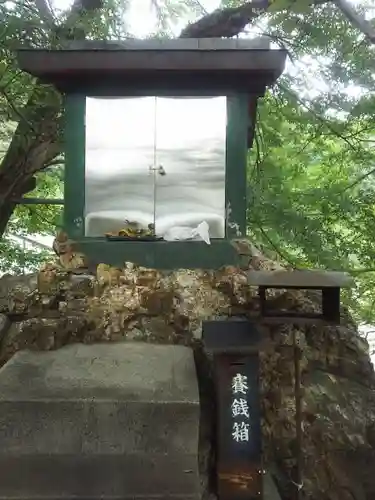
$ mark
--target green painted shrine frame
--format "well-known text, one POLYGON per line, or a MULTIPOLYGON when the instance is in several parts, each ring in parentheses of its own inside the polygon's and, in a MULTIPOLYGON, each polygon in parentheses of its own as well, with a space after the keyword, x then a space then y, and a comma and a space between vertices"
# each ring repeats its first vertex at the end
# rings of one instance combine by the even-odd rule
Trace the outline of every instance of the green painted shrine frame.
POLYGON ((228 239, 244 236, 246 232, 247 176, 246 168, 248 149, 249 107, 251 96, 243 94, 227 96, 227 120, 225 186, 225 206, 230 208, 230 213, 226 215, 226 238, 211 239, 211 246, 199 241, 109 241, 104 237, 85 237, 85 113, 86 95, 78 94, 67 94, 65 98, 65 145, 64 228, 69 236, 73 239, 81 250, 95 261, 103 261, 103 254, 108 264, 121 265, 126 259, 148 267, 165 268, 197 267, 214 268, 237 263, 237 253, 228 239))
POLYGON ((84 253, 92 264, 105 263, 121 267, 126 261, 157 269, 197 268, 214 269, 227 265, 237 265, 241 258, 231 240, 246 236, 247 208, 247 152, 252 145, 255 126, 257 101, 264 93, 267 86, 273 84, 283 71, 287 54, 284 49, 270 50, 269 40, 214 39, 129 40, 117 42, 82 41, 55 50, 26 48, 17 51, 20 68, 48 84, 52 83, 65 97, 65 171, 64 194, 64 229, 76 245, 76 250, 84 253), (134 97, 140 96, 188 96, 202 97, 227 96, 226 158, 225 167, 225 237, 211 240, 210 246, 202 241, 129 241, 110 241, 105 237, 85 237, 85 109, 87 97, 134 97))

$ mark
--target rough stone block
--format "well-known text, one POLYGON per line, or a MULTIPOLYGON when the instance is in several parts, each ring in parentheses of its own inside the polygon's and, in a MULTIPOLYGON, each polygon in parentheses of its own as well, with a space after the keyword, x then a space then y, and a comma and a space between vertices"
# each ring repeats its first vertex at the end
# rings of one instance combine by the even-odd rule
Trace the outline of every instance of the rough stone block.
POLYGON ((1 343, 6 334, 10 327, 10 321, 6 315, 0 313, 0 343, 1 343))
POLYGON ((269 472, 266 472, 263 476, 263 490, 264 500, 281 500, 281 498, 278 490, 274 480, 272 476, 269 472))
POLYGON ((0 499, 57 499, 136 498, 140 500, 148 498, 192 499, 201 497, 198 467, 199 399, 193 354, 190 349, 180 346, 162 346, 138 343, 71 345, 57 351, 47 352, 18 352, 0 371, 0 499))

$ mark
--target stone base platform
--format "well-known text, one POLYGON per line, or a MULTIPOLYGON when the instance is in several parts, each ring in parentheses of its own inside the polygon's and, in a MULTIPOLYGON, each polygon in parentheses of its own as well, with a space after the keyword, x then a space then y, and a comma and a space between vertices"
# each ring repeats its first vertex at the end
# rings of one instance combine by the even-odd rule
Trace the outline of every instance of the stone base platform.
POLYGON ((119 343, 121 344, 72 345, 50 352, 18 352, 0 371, 0 499, 118 499, 198 499, 201 495, 198 468, 199 398, 193 353, 190 349, 180 346, 164 346, 139 343, 119 343))

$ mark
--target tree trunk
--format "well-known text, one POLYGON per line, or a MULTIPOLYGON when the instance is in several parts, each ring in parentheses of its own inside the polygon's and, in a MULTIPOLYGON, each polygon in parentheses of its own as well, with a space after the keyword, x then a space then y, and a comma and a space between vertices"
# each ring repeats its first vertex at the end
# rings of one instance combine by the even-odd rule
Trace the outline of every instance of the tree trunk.
MULTIPOLYGON (((30 190, 30 181, 36 172, 40 171, 54 159, 61 151, 60 133, 61 99, 58 93, 51 87, 35 84, 34 90, 26 105, 19 113, 20 119, 10 145, 0 167, 0 240, 3 234, 16 206, 13 200, 21 197, 30 190)), ((66 21, 65 26, 69 26, 83 16, 87 18, 88 11, 92 11, 91 16, 95 17, 95 11, 102 7, 102 2, 98 0, 75 0, 66 21)), ((55 19, 50 10, 48 2, 44 0, 37 0, 36 5, 42 21, 47 29, 56 34, 58 30, 54 23, 55 19)))
POLYGON ((16 205, 12 200, 20 197, 30 190, 30 181, 36 172, 42 170, 45 164, 53 159, 62 150, 59 142, 60 134, 60 114, 61 101, 57 93, 52 89, 46 89, 41 96, 40 88, 36 88, 23 110, 21 119, 14 134, 10 145, 2 162, 0 170, 0 238, 4 232, 16 205))

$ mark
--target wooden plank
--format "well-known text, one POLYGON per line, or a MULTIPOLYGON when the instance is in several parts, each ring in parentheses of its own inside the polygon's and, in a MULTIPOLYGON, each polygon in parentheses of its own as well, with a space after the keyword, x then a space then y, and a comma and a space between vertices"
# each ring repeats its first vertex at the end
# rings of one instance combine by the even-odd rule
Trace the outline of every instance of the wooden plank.
POLYGON ((256 500, 262 498, 262 454, 261 419, 259 380, 259 352, 244 356, 238 355, 221 355, 215 356, 215 374, 217 393, 217 424, 218 461, 217 466, 217 485, 218 495, 221 500, 256 500))
POLYGON ((196 71, 236 71, 240 72, 247 71, 257 73, 272 71, 280 75, 283 69, 283 53, 278 51, 253 50, 250 58, 248 50, 238 50, 218 51, 206 50, 197 51, 191 50, 181 51, 96 51, 46 51, 37 51, 23 52, 19 54, 19 60, 23 70, 35 75, 59 73, 69 71, 77 71, 81 74, 85 71, 125 71, 129 72, 144 70, 164 71, 168 70, 181 71, 185 70, 196 71))
MULTIPOLYGON (((244 237, 246 233, 247 180, 247 166, 248 144, 249 118, 248 104, 249 95, 240 94, 233 96, 228 96, 227 101, 227 123, 226 146, 225 200, 226 212, 226 238, 244 237)), ((252 127, 256 126, 253 122, 252 127)))
POLYGON ((278 325, 285 324, 308 325, 318 325, 322 326, 327 325, 334 325, 339 324, 335 321, 325 320, 320 314, 315 317, 302 316, 303 313, 301 311, 301 316, 276 316, 276 312, 274 316, 260 316, 257 318, 255 318, 260 325, 278 325))
POLYGON ((218 495, 221 500, 257 500, 262 498, 262 449, 260 395, 259 384, 259 351, 261 336, 261 331, 254 322, 236 318, 226 320, 203 321, 202 337, 206 350, 214 353, 214 368, 217 399, 217 487, 218 495))
POLYGON ((211 239, 211 246, 202 241, 121 241, 109 241, 104 238, 86 238, 76 240, 75 245, 76 249, 86 255, 91 265, 104 263, 114 266, 122 266, 125 261, 132 262, 141 266, 159 269, 194 269, 198 268, 209 269, 217 269, 226 265, 238 265, 239 257, 234 247, 226 239, 211 239))
POLYGON ((89 49, 81 50, 53 50, 41 49, 19 50, 17 54, 19 65, 22 70, 42 79, 53 81, 65 78, 72 80, 82 78, 89 73, 96 74, 104 80, 109 76, 114 75, 118 78, 122 78, 122 83, 127 82, 129 78, 137 75, 139 79, 149 81, 149 87, 153 85, 145 71, 150 72, 153 77, 159 75, 161 71, 171 73, 172 75, 189 73, 189 77, 193 78, 199 74, 203 74, 215 80, 221 80, 229 74, 238 78, 245 78, 248 86, 254 85, 256 79, 264 80, 263 86, 271 84, 281 75, 285 66, 286 54, 284 50, 245 49, 243 48, 214 50, 210 48, 175 50, 156 49, 152 50, 93 50, 89 49))
POLYGON ((12 201, 18 204, 25 205, 64 205, 64 199, 55 199, 39 198, 25 197, 22 197, 18 198, 14 198, 12 201))
POLYGON ((274 80, 272 73, 262 74, 250 72, 241 73, 240 78, 237 72, 213 71, 202 72, 184 71, 165 71, 143 70, 138 72, 110 71, 103 78, 103 71, 95 71, 81 72, 77 71, 73 73, 46 74, 40 75, 40 81, 55 85, 57 89, 63 93, 79 93, 94 97, 108 97, 109 91, 112 97, 138 97, 154 95, 169 97, 185 96, 210 97, 229 95, 236 93, 250 93, 259 97, 264 95, 266 86, 272 84, 274 80))
MULTIPOLYGON (((134 51, 142 51, 147 50, 151 51, 160 50, 233 50, 270 50, 270 45, 271 39, 266 36, 262 36, 252 39, 236 38, 232 39, 214 38, 188 38, 160 39, 138 39, 116 40, 63 40, 60 45, 61 49, 69 51, 87 50, 134 51)), ((29 48, 20 48, 20 51, 33 50, 29 48)))
POLYGON ((202 328, 202 337, 206 350, 215 354, 227 354, 229 353, 246 354, 262 351, 268 347, 269 341, 262 337, 262 331, 258 328, 258 324, 254 321, 229 317, 228 320, 217 320, 203 321, 202 328))
POLYGON ((48 51, 53 53, 58 52, 72 52, 83 51, 110 52, 114 51, 125 52, 161 51, 165 52, 178 51, 230 51, 234 52, 239 51, 245 51, 250 52, 262 50, 267 52, 271 50, 274 52, 287 52, 282 49, 270 49, 270 37, 258 37, 253 39, 193 38, 176 38, 168 39, 164 38, 144 39, 112 40, 68 40, 63 43, 63 48, 56 49, 32 48, 25 46, 18 49, 19 53, 39 53, 48 51))
POLYGON ((332 271, 312 270, 291 271, 285 270, 277 271, 249 271, 247 275, 248 277, 248 284, 252 286, 260 286, 268 288, 315 288, 319 289, 329 287, 350 288, 353 284, 353 280, 348 273, 332 271))
MULTIPOLYGON (((118 50, 122 51, 127 50, 216 50, 253 50, 258 49, 269 50, 271 38, 262 36, 252 39, 243 39, 203 38, 143 39, 111 40, 68 40, 62 44, 64 50, 118 50)), ((31 50, 26 48, 25 50, 31 50)))
POLYGON ((65 95, 65 171, 64 194, 64 227, 66 231, 73 240, 78 240, 84 236, 85 232, 84 224, 85 196, 85 112, 86 100, 84 95, 65 95))

